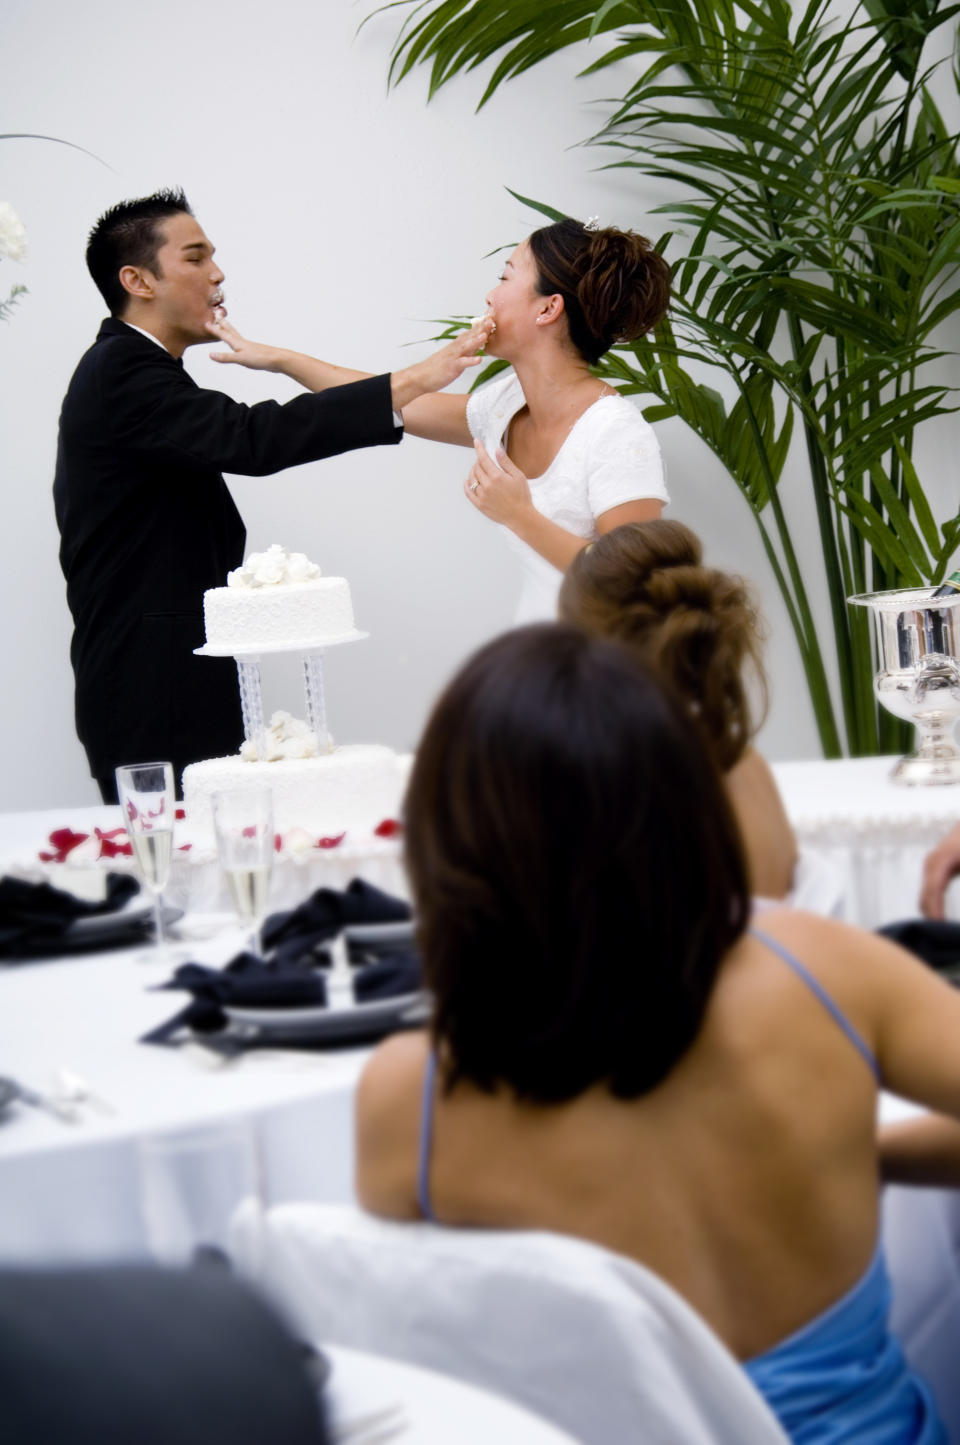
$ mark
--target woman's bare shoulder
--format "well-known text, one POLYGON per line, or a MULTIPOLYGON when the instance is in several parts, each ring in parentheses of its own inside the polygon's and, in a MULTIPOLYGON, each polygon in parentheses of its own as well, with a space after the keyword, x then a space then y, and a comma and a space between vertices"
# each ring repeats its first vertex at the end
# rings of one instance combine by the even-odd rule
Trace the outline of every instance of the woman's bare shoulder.
POLYGON ((355 1101, 356 1153, 356 1179, 358 1196, 366 1208, 389 1217, 414 1218, 419 1215, 416 1197, 416 1172, 419 1147, 422 1088, 430 1047, 426 1032, 398 1033, 381 1044, 367 1061, 358 1084, 355 1101))

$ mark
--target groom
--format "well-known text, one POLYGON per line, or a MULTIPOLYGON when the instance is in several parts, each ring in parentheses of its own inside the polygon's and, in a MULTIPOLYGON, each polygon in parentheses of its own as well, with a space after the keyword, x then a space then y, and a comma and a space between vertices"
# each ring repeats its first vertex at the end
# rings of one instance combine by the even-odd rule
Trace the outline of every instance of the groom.
POLYGON ((220 472, 260 476, 360 447, 398 443, 403 436, 402 408, 417 396, 446 386, 471 365, 482 340, 469 334, 411 368, 297 398, 284 405, 269 400, 249 407, 196 384, 182 367, 185 348, 212 341, 209 324, 223 313, 223 273, 182 192, 162 191, 143 199, 121 202, 99 220, 88 239, 87 265, 111 313, 71 379, 60 417, 54 496, 68 602, 74 622, 71 656, 76 682, 76 727, 104 801, 115 801, 114 767, 134 761, 170 760, 178 778, 188 762, 237 751, 241 738, 236 672, 231 660, 195 659, 192 651, 204 641, 201 596, 242 562, 246 531, 220 472))

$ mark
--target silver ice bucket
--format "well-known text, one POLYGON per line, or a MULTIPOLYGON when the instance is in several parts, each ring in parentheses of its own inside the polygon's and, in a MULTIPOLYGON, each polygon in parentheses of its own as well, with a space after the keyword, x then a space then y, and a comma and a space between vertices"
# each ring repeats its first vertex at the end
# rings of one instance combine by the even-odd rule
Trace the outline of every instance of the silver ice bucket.
POLYGON ((892 774, 894 781, 909 785, 960 783, 960 751, 953 737, 960 710, 960 596, 932 599, 932 588, 863 593, 848 599, 850 603, 869 607, 873 615, 878 670, 873 684, 879 703, 896 716, 913 722, 917 730, 917 750, 900 760, 892 774))

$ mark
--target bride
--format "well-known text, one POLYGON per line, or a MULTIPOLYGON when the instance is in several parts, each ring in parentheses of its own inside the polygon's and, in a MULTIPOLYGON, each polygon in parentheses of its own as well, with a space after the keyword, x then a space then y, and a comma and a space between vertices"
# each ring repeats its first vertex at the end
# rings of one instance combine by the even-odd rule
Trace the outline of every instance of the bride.
MULTIPOLYGON (((622 524, 656 519, 668 500, 658 442, 638 408, 590 371, 614 342, 633 340, 656 326, 669 303, 670 271, 664 259, 638 234, 566 218, 534 232, 514 250, 486 301, 487 315, 478 323, 487 333, 486 353, 510 363, 512 373, 496 378, 471 395, 425 395, 403 409, 404 429, 415 436, 474 448, 474 461, 464 485, 465 496, 479 512, 504 527, 523 564, 524 585, 515 622, 554 618, 561 575, 586 543, 622 524)), ((287 350, 248 341, 221 317, 208 329, 231 348, 213 359, 283 373, 314 392, 358 379, 366 374, 287 350)))

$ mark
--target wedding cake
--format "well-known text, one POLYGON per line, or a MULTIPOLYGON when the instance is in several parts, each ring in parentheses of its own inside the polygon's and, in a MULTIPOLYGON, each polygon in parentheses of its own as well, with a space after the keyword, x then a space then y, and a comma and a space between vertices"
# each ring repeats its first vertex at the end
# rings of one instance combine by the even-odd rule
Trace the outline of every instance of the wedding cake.
MULTIPOLYGON (((239 755, 202 761, 186 767, 182 780, 184 806, 191 829, 209 830, 212 825, 212 795, 219 790, 270 787, 273 797, 275 829, 282 835, 295 830, 330 839, 342 834, 371 836, 384 819, 397 818, 409 763, 383 744, 360 744, 334 747, 304 723, 278 711, 257 736, 248 735, 239 755)), ((227 586, 204 594, 206 652, 247 657, 278 651, 312 651, 363 635, 356 632, 349 585, 344 578, 321 576, 320 569, 305 556, 274 545, 264 553, 252 554, 242 567, 230 573, 227 586)))
POLYGON ((228 574, 228 586, 207 591, 204 595, 205 634, 208 648, 225 652, 284 651, 314 648, 357 635, 349 586, 344 578, 322 576, 318 566, 299 553, 290 553, 276 544, 263 553, 251 555, 243 566, 228 574))

